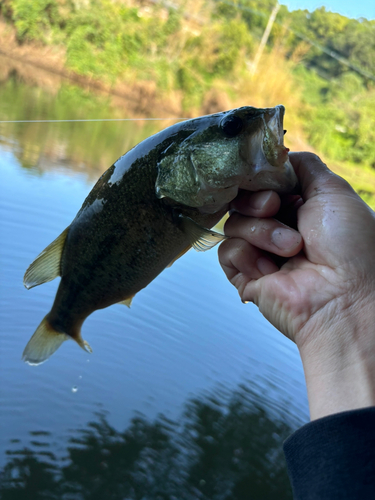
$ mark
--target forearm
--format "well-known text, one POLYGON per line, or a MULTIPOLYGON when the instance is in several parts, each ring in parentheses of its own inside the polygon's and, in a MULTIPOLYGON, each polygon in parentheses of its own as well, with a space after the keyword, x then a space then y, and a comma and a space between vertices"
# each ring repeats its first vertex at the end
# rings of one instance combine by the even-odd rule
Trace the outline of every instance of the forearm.
POLYGON ((300 347, 300 352, 304 368, 309 402, 311 421, 319 418, 336 413, 375 405, 375 316, 374 305, 370 300, 368 304, 355 314, 342 314, 329 329, 320 335, 315 335, 315 342, 300 347))
POLYGON ((370 369, 365 361, 359 359, 351 365, 341 369, 333 369, 320 374, 313 369, 310 369, 310 363, 304 363, 305 374, 310 411, 311 421, 335 413, 372 406, 375 406, 375 371, 370 369))

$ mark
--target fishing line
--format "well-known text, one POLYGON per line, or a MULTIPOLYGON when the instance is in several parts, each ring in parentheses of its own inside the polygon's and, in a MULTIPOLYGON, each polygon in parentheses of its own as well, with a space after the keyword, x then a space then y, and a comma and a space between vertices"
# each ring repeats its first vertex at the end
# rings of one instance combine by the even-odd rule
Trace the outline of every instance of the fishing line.
POLYGON ((108 122, 131 121, 149 121, 168 120, 172 120, 177 121, 186 120, 189 118, 173 117, 165 118, 136 118, 102 119, 64 119, 58 120, 60 119, 52 120, 0 120, 0 123, 56 123, 77 122, 108 122))

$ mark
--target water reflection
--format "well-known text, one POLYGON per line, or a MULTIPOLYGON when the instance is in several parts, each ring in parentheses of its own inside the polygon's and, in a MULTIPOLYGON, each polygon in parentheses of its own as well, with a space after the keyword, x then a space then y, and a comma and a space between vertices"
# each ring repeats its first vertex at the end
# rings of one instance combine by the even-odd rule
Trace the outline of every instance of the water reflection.
MULTIPOLYGON (((120 156, 144 139, 155 132, 172 124, 174 120, 161 120, 163 121, 108 122, 104 121, 57 123, 0 123, 0 144, 9 151, 13 151, 24 168, 32 169, 35 174, 63 167, 86 173, 94 180, 120 156)), ((39 86, 25 84, 17 71, 8 73, 8 78, 0 82, 0 120, 64 120, 125 118, 129 116, 125 103, 115 105, 109 96, 96 94, 66 82, 60 82, 58 86, 42 90, 39 86)))
POLYGON ((123 431, 118 431, 110 425, 104 413, 100 413, 84 428, 71 433, 64 460, 59 460, 48 450, 53 437, 47 433, 33 432, 31 446, 8 452, 8 460, 3 470, 0 481, 0 492, 2 500, 43 499, 115 499, 154 499, 202 500, 291 499, 291 493, 282 452, 282 442, 292 431, 295 425, 282 420, 271 412, 266 400, 247 387, 242 386, 227 397, 212 394, 204 398, 190 399, 186 405, 184 416, 180 422, 167 419, 162 415, 152 421, 139 414, 132 419, 130 425, 123 431))

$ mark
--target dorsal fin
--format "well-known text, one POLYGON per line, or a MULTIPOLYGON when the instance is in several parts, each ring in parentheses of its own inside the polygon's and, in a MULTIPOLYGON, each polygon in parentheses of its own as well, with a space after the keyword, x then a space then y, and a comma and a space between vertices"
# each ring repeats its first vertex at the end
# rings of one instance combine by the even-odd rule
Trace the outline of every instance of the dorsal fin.
POLYGON ((68 227, 49 245, 41 252, 28 268, 25 274, 23 284, 28 289, 52 280, 58 276, 60 276, 60 265, 62 253, 69 227, 68 227))
POLYGON ((223 234, 219 233, 210 229, 205 228, 196 223, 194 220, 186 216, 180 214, 178 219, 180 228, 189 238, 191 244, 195 250, 200 251, 205 251, 210 249, 220 242, 228 237, 223 234))

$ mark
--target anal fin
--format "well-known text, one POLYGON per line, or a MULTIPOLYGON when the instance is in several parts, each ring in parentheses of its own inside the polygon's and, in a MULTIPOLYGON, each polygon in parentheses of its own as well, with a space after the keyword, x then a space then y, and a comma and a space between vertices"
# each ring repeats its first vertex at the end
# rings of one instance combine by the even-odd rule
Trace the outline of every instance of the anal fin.
POLYGON ((127 306, 129 309, 131 306, 131 304, 133 299, 135 295, 133 295, 129 297, 117 303, 127 306))

